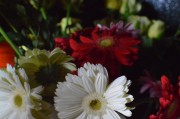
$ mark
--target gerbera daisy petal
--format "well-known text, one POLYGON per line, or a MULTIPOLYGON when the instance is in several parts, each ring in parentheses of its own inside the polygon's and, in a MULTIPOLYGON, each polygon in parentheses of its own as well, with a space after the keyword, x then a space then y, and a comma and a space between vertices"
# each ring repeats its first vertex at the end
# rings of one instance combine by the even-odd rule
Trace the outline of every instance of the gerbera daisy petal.
POLYGON ((107 90, 107 91, 113 89, 115 87, 120 86, 118 85, 123 85, 127 82, 127 78, 124 76, 120 76, 122 77, 119 77, 112 82, 109 86, 107 90))
POLYGON ((120 117, 117 113, 110 109, 108 109, 107 108, 106 113, 103 117, 105 119, 122 119, 120 117))
POLYGON ((95 92, 95 87, 93 82, 89 77, 85 76, 82 77, 82 78, 84 89, 89 93, 95 92))
POLYGON ((122 114, 128 117, 132 116, 132 112, 129 110, 115 110, 122 114))
POLYGON ((86 43, 92 43, 94 42, 90 39, 83 36, 80 36, 80 38, 81 42, 86 43))
POLYGON ((98 73, 96 78, 95 83, 96 92, 101 93, 103 93, 105 91, 107 84, 107 77, 100 73, 98 73))
POLYGON ((80 114, 76 119, 86 119, 87 117, 87 116, 86 112, 84 112, 80 114))

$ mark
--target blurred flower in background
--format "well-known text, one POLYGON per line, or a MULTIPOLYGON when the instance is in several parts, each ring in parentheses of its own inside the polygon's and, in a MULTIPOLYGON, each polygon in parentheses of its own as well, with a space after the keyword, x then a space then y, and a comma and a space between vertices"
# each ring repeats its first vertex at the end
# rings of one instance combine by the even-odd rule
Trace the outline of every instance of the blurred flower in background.
POLYGON ((162 95, 159 99, 160 106, 159 110, 156 115, 150 115, 150 119, 178 119, 180 116, 179 109, 180 111, 180 78, 178 78, 177 85, 178 86, 173 86, 170 82, 168 78, 166 76, 162 76, 161 79, 161 89, 162 95))
POLYGON ((11 47, 6 41, 2 41, 1 43, 0 41, 0 57, 1 61, 0 62, 0 66, 1 68, 5 68, 7 64, 7 63, 13 66, 15 63, 15 53, 13 49, 11 47))

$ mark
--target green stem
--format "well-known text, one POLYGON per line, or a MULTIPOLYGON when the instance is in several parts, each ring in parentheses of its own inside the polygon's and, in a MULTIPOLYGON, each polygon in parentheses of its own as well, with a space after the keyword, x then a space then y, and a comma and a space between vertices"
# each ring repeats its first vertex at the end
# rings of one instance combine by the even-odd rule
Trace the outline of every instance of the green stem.
POLYGON ((3 18, 9 25, 15 33, 18 33, 17 29, 14 27, 4 15, 1 11, 0 14, 3 18))
POLYGON ((35 47, 36 49, 38 47, 38 43, 39 43, 37 35, 35 33, 31 27, 28 28, 35 38, 34 40, 37 40, 37 44, 36 42, 35 47))
POLYGON ((0 29, 0 33, 5 39, 13 49, 17 54, 19 58, 21 55, 21 54, 18 49, 13 43, 7 35, 2 28, 1 26, 0 29))
POLYGON ((44 8, 42 7, 41 6, 40 11, 42 16, 44 20, 47 20, 47 16, 44 8))
POLYGON ((67 35, 66 32, 67 27, 69 24, 70 15, 71 9, 71 0, 66 0, 66 27, 64 31, 64 34, 67 35))

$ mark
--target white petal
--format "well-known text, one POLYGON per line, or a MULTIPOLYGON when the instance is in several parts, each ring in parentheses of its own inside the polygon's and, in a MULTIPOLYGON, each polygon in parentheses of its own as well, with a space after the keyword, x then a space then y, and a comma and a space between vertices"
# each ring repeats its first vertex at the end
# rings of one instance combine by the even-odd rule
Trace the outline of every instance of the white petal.
POLYGON ((86 112, 84 112, 80 114, 76 119, 86 119, 87 117, 87 116, 86 112))
POLYGON ((119 115, 114 111, 110 109, 108 109, 107 108, 106 113, 107 114, 103 115, 103 119, 121 119, 119 115))
POLYGON ((120 76, 122 77, 119 77, 112 82, 109 86, 107 90, 111 90, 109 89, 116 87, 120 85, 124 85, 126 83, 127 79, 125 76, 120 76))
POLYGON ((107 77, 104 75, 100 73, 98 73, 96 78, 95 83, 96 92, 100 93, 100 94, 104 93, 107 85, 107 77))
POLYGON ((28 96, 30 96, 30 86, 26 81, 24 84, 25 90, 28 96))
POLYGON ((73 119, 77 117, 78 115, 82 113, 82 109, 81 108, 71 109, 69 107, 69 109, 61 111, 58 113, 58 117, 61 119, 73 119))
POLYGON ((20 68, 19 67, 18 72, 19 72, 21 77, 24 79, 26 80, 24 81, 28 81, 28 78, 24 69, 20 68))
POLYGON ((128 117, 131 117, 132 116, 132 112, 129 110, 115 110, 122 114, 128 117))
POLYGON ((78 76, 82 77, 83 76, 87 74, 86 70, 82 67, 78 69, 78 76))
POLYGON ((104 94, 104 96, 105 96, 107 100, 112 99, 117 97, 121 97, 126 93, 122 90, 125 88, 121 85, 120 85, 118 86, 117 86, 113 88, 108 89, 104 94))
POLYGON ((82 86, 83 85, 82 80, 79 76, 74 75, 70 74, 66 74, 68 75, 65 77, 67 82, 75 83, 76 84, 82 86))
POLYGON ((37 87, 32 89, 31 94, 33 96, 37 99, 42 100, 42 96, 40 95, 39 94, 43 91, 44 87, 43 86, 39 86, 37 87))
POLYGON ((95 92, 95 86, 93 82, 89 77, 84 76, 82 77, 83 85, 84 89, 89 93, 91 93, 95 92))
POLYGON ((70 83, 66 86, 76 95, 80 97, 78 98, 81 98, 85 96, 86 94, 87 96, 87 92, 82 88, 74 84, 70 83))

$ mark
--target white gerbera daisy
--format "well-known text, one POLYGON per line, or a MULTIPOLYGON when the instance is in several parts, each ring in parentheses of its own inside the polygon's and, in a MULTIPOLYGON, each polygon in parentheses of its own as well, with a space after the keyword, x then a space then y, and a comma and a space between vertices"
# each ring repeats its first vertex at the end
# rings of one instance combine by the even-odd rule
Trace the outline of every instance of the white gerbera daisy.
POLYGON ((129 85, 131 84, 131 80, 127 80, 125 76, 122 76, 118 78, 108 86, 107 87, 108 81, 108 75, 107 71, 102 65, 98 64, 99 65, 95 65, 88 63, 86 63, 83 68, 78 69, 78 76, 69 74, 66 77, 66 82, 59 82, 55 94, 58 95, 54 98, 55 104, 55 108, 57 112, 58 110, 58 117, 61 119, 116 119, 122 119, 126 118, 122 115, 129 117, 132 115, 131 111, 132 108, 126 106, 125 104, 133 101, 133 96, 128 94, 127 95, 129 85))
POLYGON ((42 97, 38 94, 43 90, 42 86, 37 87, 31 90, 30 91, 30 87, 27 81, 28 81, 28 79, 24 70, 22 69, 16 70, 9 65, 7 65, 7 69, 5 70, 0 70, 0 119, 34 119, 34 118, 31 113, 31 109, 39 109, 39 104, 41 103, 38 103, 41 99, 42 97), (36 103, 37 105, 34 104, 36 103))

